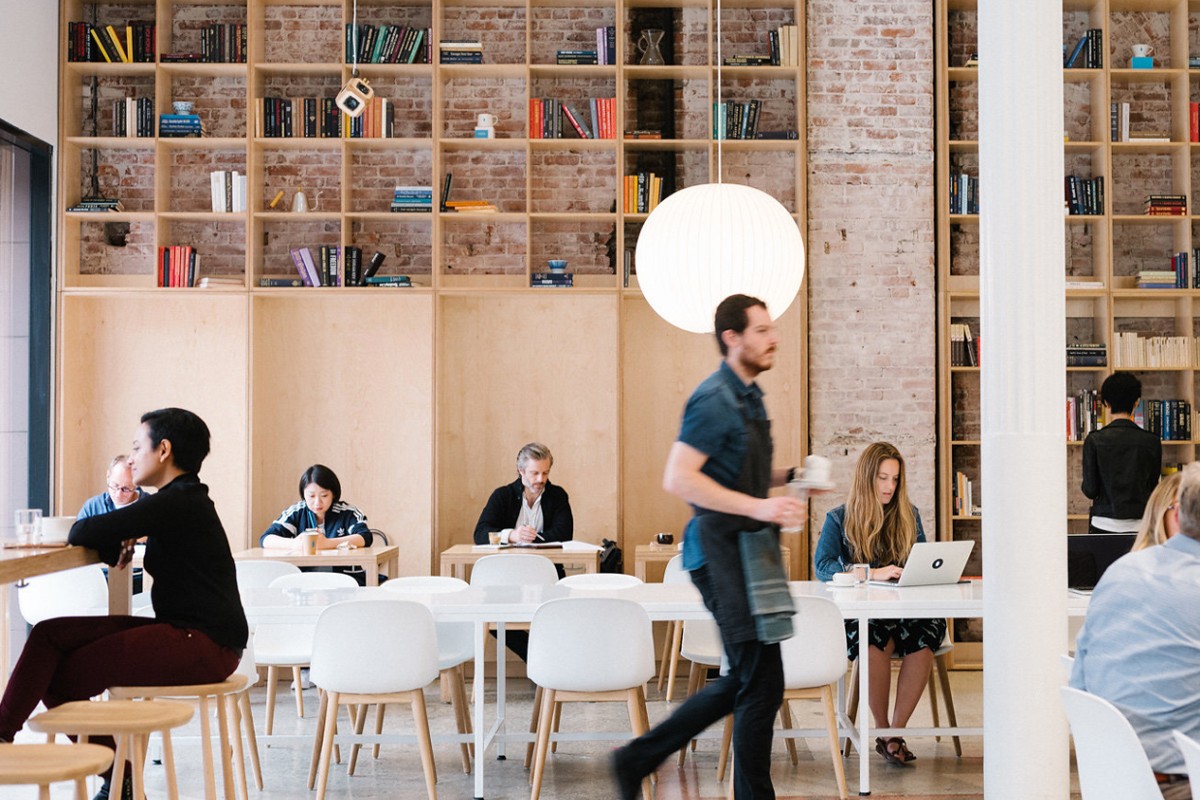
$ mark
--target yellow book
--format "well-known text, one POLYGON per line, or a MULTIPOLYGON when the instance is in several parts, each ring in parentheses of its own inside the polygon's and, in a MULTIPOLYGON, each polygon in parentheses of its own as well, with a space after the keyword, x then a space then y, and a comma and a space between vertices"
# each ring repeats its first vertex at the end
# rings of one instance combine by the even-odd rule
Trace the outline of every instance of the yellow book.
POLYGON ((102 42, 97 30, 93 26, 90 30, 91 35, 99 51, 104 58, 106 62, 112 63, 112 59, 109 55, 102 42))
POLYGON ((120 38, 112 25, 107 25, 106 30, 111 38, 112 43, 121 62, 129 63, 130 59, 127 57, 121 44, 120 38))
POLYGON ((126 37, 126 53, 128 57, 128 61, 132 62, 134 54, 133 43, 133 37, 132 26, 127 25, 125 29, 126 37))

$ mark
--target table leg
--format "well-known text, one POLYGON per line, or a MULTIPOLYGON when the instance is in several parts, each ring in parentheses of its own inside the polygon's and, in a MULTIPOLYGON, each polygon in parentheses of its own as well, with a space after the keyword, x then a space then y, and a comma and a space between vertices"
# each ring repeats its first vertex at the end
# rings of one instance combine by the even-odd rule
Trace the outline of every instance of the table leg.
POLYGON ((108 577, 109 615, 129 615, 132 611, 132 569, 128 566, 122 569, 110 568, 108 577))
POLYGON ((444 555, 440 560, 439 569, 439 573, 441 576, 456 577, 454 568, 444 555))
POLYGON ((484 782, 486 735, 484 708, 485 646, 487 636, 487 623, 477 621, 474 625, 475 631, 475 647, 473 689, 474 705, 473 711, 474 719, 475 756, 474 767, 475 800, 484 800, 484 782))
POLYGON ((506 759, 505 748, 506 694, 506 656, 507 652, 505 623, 497 623, 496 652, 496 684, 497 732, 497 759, 502 760, 506 759))
POLYGON ((859 617, 858 621, 859 633, 858 639, 859 685, 859 704, 858 713, 860 774, 859 781, 859 796, 866 796, 870 794, 870 759, 869 755, 872 750, 870 743, 869 672, 869 642, 868 619, 859 617))
POLYGON ((378 586, 378 574, 382 564, 378 561, 374 559, 369 559, 360 564, 366 574, 366 586, 378 586))

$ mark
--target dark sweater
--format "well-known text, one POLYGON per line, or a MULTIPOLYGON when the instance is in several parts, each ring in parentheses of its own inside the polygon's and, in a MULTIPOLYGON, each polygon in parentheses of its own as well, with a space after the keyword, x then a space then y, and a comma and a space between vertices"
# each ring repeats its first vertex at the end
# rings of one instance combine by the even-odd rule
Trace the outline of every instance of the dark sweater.
POLYGON ((239 653, 247 646, 248 627, 237 586, 235 568, 229 543, 206 487, 194 473, 181 475, 158 491, 130 505, 102 515, 80 519, 73 524, 68 539, 71 544, 95 549, 106 564, 116 564, 124 540, 147 537, 144 567, 154 580, 151 592, 156 619, 181 628, 193 628, 206 634, 215 642, 239 653))
POLYGON ((1082 464, 1082 493, 1092 500, 1091 515, 1115 519, 1130 520, 1141 518, 1148 498, 1158 483, 1161 470, 1161 442, 1157 436, 1140 428, 1131 420, 1115 419, 1103 428, 1088 435, 1083 445, 1082 464))
MULTIPOLYGON (((518 477, 513 483, 502 486, 493 491, 477 522, 474 533, 475 544, 489 544, 488 533, 514 527, 521 511, 523 500, 523 484, 518 477)), ((542 535, 545 541, 569 541, 573 539, 573 519, 567 492, 562 488, 547 481, 541 501, 543 520, 542 535)))

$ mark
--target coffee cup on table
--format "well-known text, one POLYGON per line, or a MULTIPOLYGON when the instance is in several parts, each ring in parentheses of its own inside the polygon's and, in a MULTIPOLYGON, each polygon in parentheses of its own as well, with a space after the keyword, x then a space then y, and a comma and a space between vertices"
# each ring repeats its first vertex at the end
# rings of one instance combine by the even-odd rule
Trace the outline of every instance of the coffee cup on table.
POLYGON ((854 586, 857 582, 853 574, 846 572, 842 572, 833 574, 831 582, 834 586, 845 587, 854 586))
POLYGON ((300 535, 301 543, 301 550, 304 555, 315 555, 317 551, 317 539, 320 534, 317 530, 306 530, 300 535))
POLYGON ((655 540, 658 545, 671 545, 675 541, 672 533, 661 532, 656 534, 655 540))

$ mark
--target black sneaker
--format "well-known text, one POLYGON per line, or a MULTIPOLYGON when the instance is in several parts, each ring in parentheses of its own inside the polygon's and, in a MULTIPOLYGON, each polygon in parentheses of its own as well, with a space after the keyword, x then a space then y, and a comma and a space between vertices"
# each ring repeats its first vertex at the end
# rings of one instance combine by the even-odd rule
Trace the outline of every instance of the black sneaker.
MULTIPOLYGON (((120 800, 133 800, 133 789, 131 776, 127 770, 124 775, 120 800)), ((110 791, 111 779, 106 779, 101 787, 92 800, 110 800, 110 791)))
POLYGON ((642 778, 636 775, 628 761, 628 753, 627 748, 623 747, 614 751, 610 760, 613 779, 617 789, 620 800, 637 800, 641 794, 642 778))

